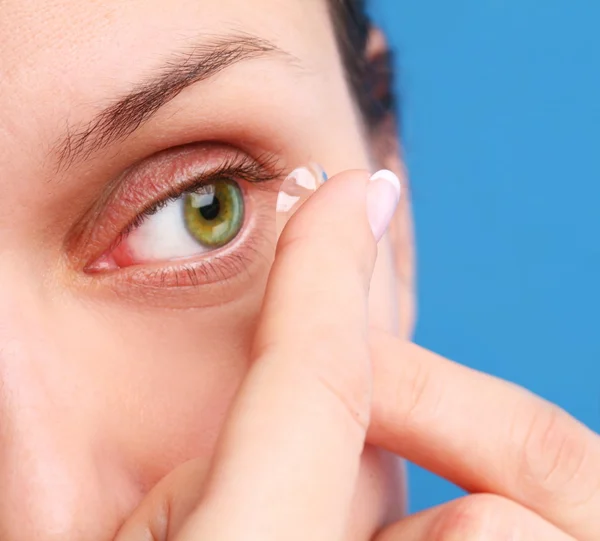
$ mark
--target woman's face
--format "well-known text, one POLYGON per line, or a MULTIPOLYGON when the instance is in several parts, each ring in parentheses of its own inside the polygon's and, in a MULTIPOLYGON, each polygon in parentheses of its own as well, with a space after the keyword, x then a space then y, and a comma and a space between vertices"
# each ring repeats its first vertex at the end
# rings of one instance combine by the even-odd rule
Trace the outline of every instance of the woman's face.
MULTIPOLYGON (((247 369, 248 353, 274 247, 274 204, 282 172, 315 160, 331 173, 374 165, 346 85, 325 3, 320 0, 101 0, 4 0, 0 5, 0 185, 0 537, 3 541, 108 540, 156 482, 178 465, 194 457, 209 460, 228 405, 247 369), (226 226, 219 239, 205 226, 212 217, 191 196, 179 194, 200 179, 230 194, 219 210, 226 226)), ((384 240, 373 286, 372 309, 374 323, 389 329, 409 328, 407 281, 397 284, 396 274, 407 265, 406 208, 397 223, 395 241, 384 240)), ((364 537, 399 508, 397 465, 381 452, 366 450, 352 533, 364 537)))

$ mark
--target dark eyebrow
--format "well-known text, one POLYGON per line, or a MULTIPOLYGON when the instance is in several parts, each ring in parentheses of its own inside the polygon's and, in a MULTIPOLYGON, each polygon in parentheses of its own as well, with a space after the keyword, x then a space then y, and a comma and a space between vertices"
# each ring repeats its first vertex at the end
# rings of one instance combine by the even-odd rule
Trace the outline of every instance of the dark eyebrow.
POLYGON ((71 166, 74 162, 88 159, 93 153, 129 136, 152 117, 159 109, 174 98, 186 88, 197 82, 206 80, 233 65, 242 61, 260 57, 273 53, 280 54, 296 63, 297 59, 267 40, 247 34, 237 34, 213 39, 174 54, 159 71, 157 75, 136 85, 131 92, 104 109, 89 122, 75 129, 68 125, 66 134, 54 147, 58 161, 58 170, 71 166))

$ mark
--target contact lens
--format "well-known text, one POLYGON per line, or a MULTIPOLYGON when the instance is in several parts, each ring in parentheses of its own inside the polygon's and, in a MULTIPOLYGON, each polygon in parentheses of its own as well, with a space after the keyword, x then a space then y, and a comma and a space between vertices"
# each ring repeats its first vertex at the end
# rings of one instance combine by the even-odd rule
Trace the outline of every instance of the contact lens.
POLYGON ((312 164, 309 166, 296 169, 285 179, 280 188, 277 200, 276 222, 277 234, 278 238, 290 219, 307 200, 324 184, 328 177, 323 168, 316 164, 312 164))

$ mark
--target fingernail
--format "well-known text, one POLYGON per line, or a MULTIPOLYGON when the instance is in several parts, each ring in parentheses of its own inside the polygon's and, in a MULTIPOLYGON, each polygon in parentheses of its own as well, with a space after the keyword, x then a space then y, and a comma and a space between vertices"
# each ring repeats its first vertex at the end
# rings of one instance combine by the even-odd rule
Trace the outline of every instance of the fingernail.
POLYGON ((373 175, 370 180, 370 184, 367 189, 367 213, 369 222, 374 236, 377 242, 382 238, 390 223, 395 212, 401 196, 401 184, 399 178, 392 172, 388 170, 381 170, 373 175))

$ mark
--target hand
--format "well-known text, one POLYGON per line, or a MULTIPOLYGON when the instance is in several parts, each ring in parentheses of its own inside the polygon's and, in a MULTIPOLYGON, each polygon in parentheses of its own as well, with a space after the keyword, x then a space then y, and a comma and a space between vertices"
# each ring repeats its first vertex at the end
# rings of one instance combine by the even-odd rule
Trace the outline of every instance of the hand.
POLYGON ((596 435, 553 406, 509 384, 465 368, 380 332, 366 333, 366 300, 374 256, 374 241, 365 222, 355 218, 364 214, 366 174, 348 173, 331 180, 302 210, 287 230, 270 281, 253 357, 254 364, 233 408, 210 470, 195 461, 178 469, 155 488, 118 535, 118 541, 162 540, 330 540, 343 538, 362 448, 365 441, 385 448, 443 476, 475 494, 403 520, 382 532, 377 541, 394 541, 539 539, 545 541, 600 540, 600 440, 596 435), (328 216, 327 227, 315 216, 328 216))
POLYGON ((600 537, 600 437, 556 407, 516 386, 458 365, 418 347, 374 331, 371 342, 375 371, 372 422, 367 441, 392 451, 449 480, 474 494, 443 506, 406 519, 384 532, 378 541, 415 540, 486 540, 521 539, 547 541, 598 541, 600 537))

